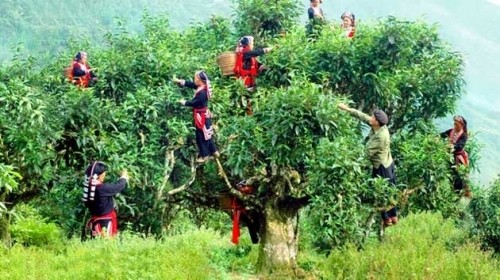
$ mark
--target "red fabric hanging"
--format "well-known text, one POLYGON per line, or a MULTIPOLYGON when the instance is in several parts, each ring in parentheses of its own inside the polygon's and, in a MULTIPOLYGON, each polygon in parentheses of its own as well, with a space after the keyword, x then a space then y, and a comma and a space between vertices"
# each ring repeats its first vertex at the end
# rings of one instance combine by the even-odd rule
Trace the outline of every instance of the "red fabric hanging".
POLYGON ((232 197, 231 207, 233 212, 233 219, 232 238, 231 240, 236 246, 239 242, 240 232, 239 221, 241 213, 241 208, 237 203, 237 199, 236 197, 232 197))

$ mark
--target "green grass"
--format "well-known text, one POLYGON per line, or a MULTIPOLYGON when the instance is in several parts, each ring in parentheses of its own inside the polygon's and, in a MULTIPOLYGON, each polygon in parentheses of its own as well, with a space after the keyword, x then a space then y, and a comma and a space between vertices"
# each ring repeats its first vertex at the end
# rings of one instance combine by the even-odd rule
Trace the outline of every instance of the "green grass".
MULTIPOLYGON (((28 247, 17 245, 10 249, 0 249, 0 279, 261 279, 255 273, 255 265, 258 255, 258 246, 251 245, 246 230, 242 230, 240 245, 235 246, 230 243, 229 233, 222 235, 212 230, 201 229, 191 231, 159 240, 132 235, 125 233, 115 240, 94 240, 82 243, 76 238, 58 247, 42 247, 38 246, 28 247)), ((363 251, 352 247, 345 250, 335 250, 327 257, 320 255, 309 249, 299 252, 299 266, 305 273, 307 279, 500 279, 500 259, 487 252, 481 251, 475 243, 469 242, 465 228, 457 227, 451 220, 444 220, 440 214, 423 213, 410 215, 402 220, 399 225, 387 229, 384 243, 372 239, 363 251)))
POLYGON ((16 246, 9 250, 2 250, 0 256, 0 279, 219 279, 225 275, 210 259, 211 252, 215 250, 222 250, 231 246, 228 239, 223 239, 213 231, 205 230, 198 230, 163 240, 156 240, 149 238, 142 238, 135 236, 123 236, 114 240, 97 240, 81 243, 77 240, 70 241, 63 250, 49 250, 38 247, 28 247, 16 246))
POLYGON ((387 229, 385 240, 381 243, 377 242, 370 243, 362 252, 353 247, 343 251, 337 250, 332 252, 322 269, 326 279, 500 279, 500 263, 498 258, 493 257, 491 253, 481 251, 478 245, 467 240, 466 231, 456 227, 452 221, 443 219, 439 214, 422 213, 417 215, 413 214, 403 219, 399 225, 387 229))

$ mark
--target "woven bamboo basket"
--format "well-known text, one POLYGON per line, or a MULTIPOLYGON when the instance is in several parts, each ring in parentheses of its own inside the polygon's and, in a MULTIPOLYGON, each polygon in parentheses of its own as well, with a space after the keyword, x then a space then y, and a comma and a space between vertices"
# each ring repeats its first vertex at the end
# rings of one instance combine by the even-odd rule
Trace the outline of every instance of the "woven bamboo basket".
POLYGON ((221 54, 217 57, 217 63, 221 69, 222 71, 222 75, 227 76, 234 75, 234 68, 236 60, 236 53, 232 51, 228 51, 221 54))

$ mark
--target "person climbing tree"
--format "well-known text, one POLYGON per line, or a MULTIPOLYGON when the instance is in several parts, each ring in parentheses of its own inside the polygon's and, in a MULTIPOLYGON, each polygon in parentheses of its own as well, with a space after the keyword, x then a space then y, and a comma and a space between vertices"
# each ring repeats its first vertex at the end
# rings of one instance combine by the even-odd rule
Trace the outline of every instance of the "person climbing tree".
MULTIPOLYGON (((272 50, 272 47, 262 48, 258 48, 254 50, 254 38, 251 36, 245 36, 240 39, 236 48, 236 60, 234 68, 234 72, 237 77, 243 80, 245 86, 249 92, 255 91, 256 82, 256 78, 260 72, 264 70, 264 66, 257 61, 256 57, 260 56, 272 50)), ((253 113, 251 107, 251 98, 247 102, 247 114, 252 115, 253 113)))
POLYGON ((93 70, 88 63, 88 53, 80 51, 76 55, 73 62, 71 71, 71 75, 70 79, 75 85, 83 87, 87 87, 91 86, 97 82, 97 78, 93 70))
POLYGON ((84 183, 83 201, 90 212, 91 216, 90 220, 86 223, 86 229, 91 232, 91 237, 96 237, 100 236, 105 237, 110 237, 115 236, 118 232, 118 227, 117 214, 115 208, 115 204, 113 196, 121 192, 126 186, 129 179, 127 171, 123 170, 118 181, 114 183, 104 183, 106 175, 107 167, 103 162, 95 161, 86 168, 84 183))
POLYGON ((202 71, 196 71, 194 78, 194 82, 175 78, 172 80, 180 86, 194 89, 195 93, 192 100, 188 101, 182 99, 179 101, 182 105, 194 108, 193 109, 193 118, 196 129, 195 133, 196 141, 199 151, 199 155, 196 161, 199 163, 203 163, 208 160, 211 155, 219 158, 219 154, 212 138, 214 133, 211 121, 211 114, 208 108, 208 102, 210 99, 212 94, 211 90, 210 81, 206 73, 202 71))
MULTIPOLYGON (((366 143, 366 152, 369 159, 372 164, 372 177, 374 178, 379 177, 388 179, 389 183, 394 186, 396 182, 395 181, 394 163, 390 149, 390 134, 388 128, 387 129, 388 118, 384 111, 380 110, 375 110, 372 116, 370 116, 358 110, 351 108, 341 102, 338 107, 343 110, 348 112, 353 116, 363 121, 368 123, 371 127, 366 143)), ((389 226, 397 223, 398 221, 396 207, 392 207, 389 211, 383 211, 381 214, 385 226, 389 226)))
POLYGON ((452 179, 454 190, 458 193, 463 192, 463 196, 470 198, 471 196, 471 192, 468 186, 464 181, 459 173, 458 168, 461 164, 462 165, 467 167, 469 163, 468 156, 467 152, 465 150, 465 146, 468 139, 468 135, 467 122, 462 116, 458 115, 453 117, 454 127, 443 132, 439 135, 443 138, 448 138, 449 140, 450 146, 453 152, 453 157, 454 159, 451 165, 452 173, 452 179))

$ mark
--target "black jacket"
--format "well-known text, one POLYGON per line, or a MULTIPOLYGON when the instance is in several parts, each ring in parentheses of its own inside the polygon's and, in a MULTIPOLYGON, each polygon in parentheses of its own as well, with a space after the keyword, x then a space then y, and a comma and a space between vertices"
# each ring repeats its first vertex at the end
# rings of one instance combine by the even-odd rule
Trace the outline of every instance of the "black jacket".
POLYGON ((100 216, 108 214, 112 211, 114 207, 114 203, 113 196, 117 194, 123 190, 127 184, 127 180, 124 178, 120 178, 117 182, 113 183, 105 183, 96 186, 95 198, 92 202, 88 202, 87 205, 92 216, 100 216))
MULTIPOLYGON (((461 133, 463 134, 459 137, 454 145, 454 154, 458 153, 456 152, 461 152, 464 148, 468 138, 466 134, 465 133, 461 133)), ((439 134, 443 138, 449 138, 450 134, 450 133, 452 129, 449 129, 445 131, 439 134)))

